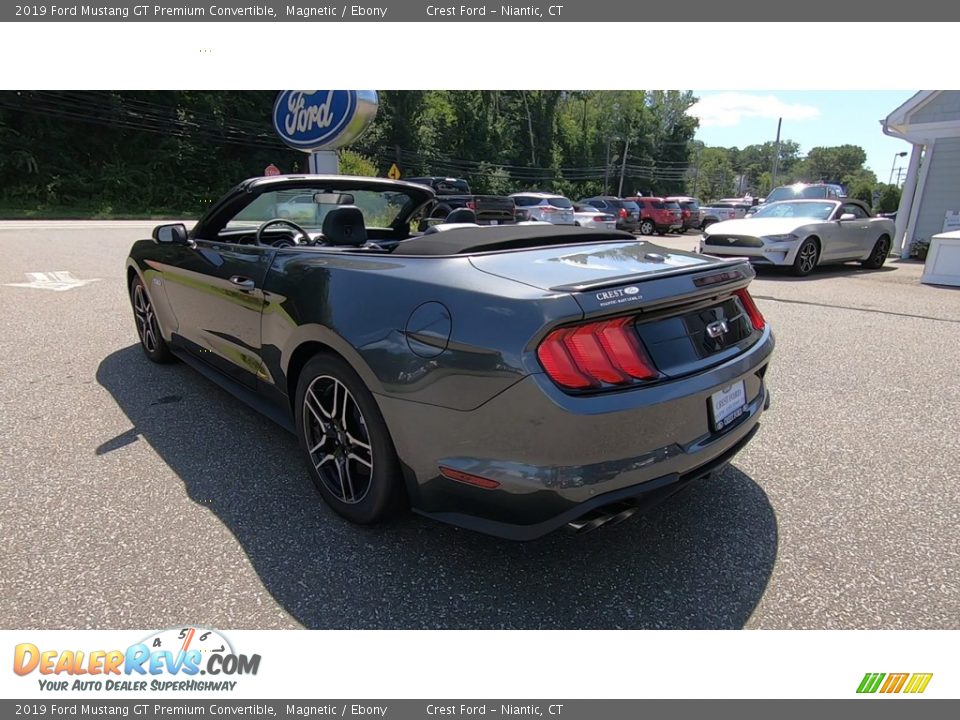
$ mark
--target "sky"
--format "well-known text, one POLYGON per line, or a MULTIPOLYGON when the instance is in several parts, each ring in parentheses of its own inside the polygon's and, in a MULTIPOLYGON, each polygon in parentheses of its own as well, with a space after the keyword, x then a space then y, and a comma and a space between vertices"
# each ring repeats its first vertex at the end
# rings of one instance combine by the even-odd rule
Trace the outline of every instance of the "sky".
MULTIPOLYGON (((861 146, 867 153, 866 166, 874 172, 880 182, 889 182, 896 153, 911 149, 908 142, 883 135, 880 121, 913 95, 916 90, 900 91, 714 91, 693 91, 700 101, 687 112, 701 119, 696 138, 711 146, 738 147, 775 140, 778 118, 783 117, 781 139, 799 142, 801 157, 813 147, 852 144, 861 146)), ((898 158, 895 165, 905 167, 908 157, 898 158)))

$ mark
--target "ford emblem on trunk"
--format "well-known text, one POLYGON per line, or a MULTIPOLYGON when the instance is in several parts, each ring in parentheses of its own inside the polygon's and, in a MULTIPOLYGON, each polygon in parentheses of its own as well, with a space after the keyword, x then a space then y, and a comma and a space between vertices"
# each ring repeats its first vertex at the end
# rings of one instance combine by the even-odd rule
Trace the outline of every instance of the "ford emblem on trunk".
POLYGON ((728 326, 725 320, 718 321, 712 322, 706 326, 706 332, 709 337, 715 339, 719 338, 728 331, 728 326))

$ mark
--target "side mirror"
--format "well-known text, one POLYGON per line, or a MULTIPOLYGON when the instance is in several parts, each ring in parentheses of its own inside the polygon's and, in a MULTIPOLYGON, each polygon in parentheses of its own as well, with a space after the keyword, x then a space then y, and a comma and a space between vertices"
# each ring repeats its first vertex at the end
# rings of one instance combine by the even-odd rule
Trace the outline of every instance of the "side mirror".
POLYGON ((155 227, 152 233, 153 239, 159 243, 166 243, 184 245, 189 245, 190 243, 187 230, 184 224, 179 223, 168 224, 155 227))
POLYGON ((857 216, 852 213, 844 213, 840 216, 839 220, 842 221, 853 220, 858 219, 855 217, 857 216))

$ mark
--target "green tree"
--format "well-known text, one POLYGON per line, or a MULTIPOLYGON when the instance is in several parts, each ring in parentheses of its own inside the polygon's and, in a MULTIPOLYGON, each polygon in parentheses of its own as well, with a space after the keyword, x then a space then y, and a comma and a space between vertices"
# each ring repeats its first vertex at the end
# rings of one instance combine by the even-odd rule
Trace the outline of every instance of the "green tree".
POLYGON ((889 213, 895 212, 898 210, 901 197, 901 189, 895 185, 885 183, 882 187, 878 207, 878 212, 889 213))
POLYGON ((866 153, 861 147, 847 144, 833 147, 816 147, 812 148, 796 170, 797 179, 815 182, 819 181, 839 183, 863 170, 863 166, 866 161, 866 153))
POLYGON ((865 203, 866 203, 868 207, 873 207, 873 185, 865 182, 859 182, 848 191, 848 195, 853 198, 860 200, 865 203))
POLYGON ((732 195, 734 192, 735 174, 727 149, 707 147, 700 152, 699 179, 697 193, 704 202, 708 202, 732 195))
POLYGON ((374 177, 378 175, 377 166, 371 159, 355 151, 348 149, 342 149, 339 151, 340 173, 344 175, 361 176, 374 177))

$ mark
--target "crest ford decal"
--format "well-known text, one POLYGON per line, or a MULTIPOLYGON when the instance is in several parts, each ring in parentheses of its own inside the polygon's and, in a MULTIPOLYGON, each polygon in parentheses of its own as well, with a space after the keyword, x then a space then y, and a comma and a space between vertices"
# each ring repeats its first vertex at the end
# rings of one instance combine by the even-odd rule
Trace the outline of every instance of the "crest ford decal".
POLYGON ((623 303, 642 299, 639 288, 635 286, 629 286, 627 287, 601 291, 594 294, 601 307, 623 303))
POLYGON ((275 130, 284 143, 296 149, 309 152, 324 149, 332 149, 347 145, 357 139, 372 121, 376 114, 378 103, 377 93, 373 91, 335 90, 288 90, 280 93, 275 102, 273 113, 273 122, 275 130))

